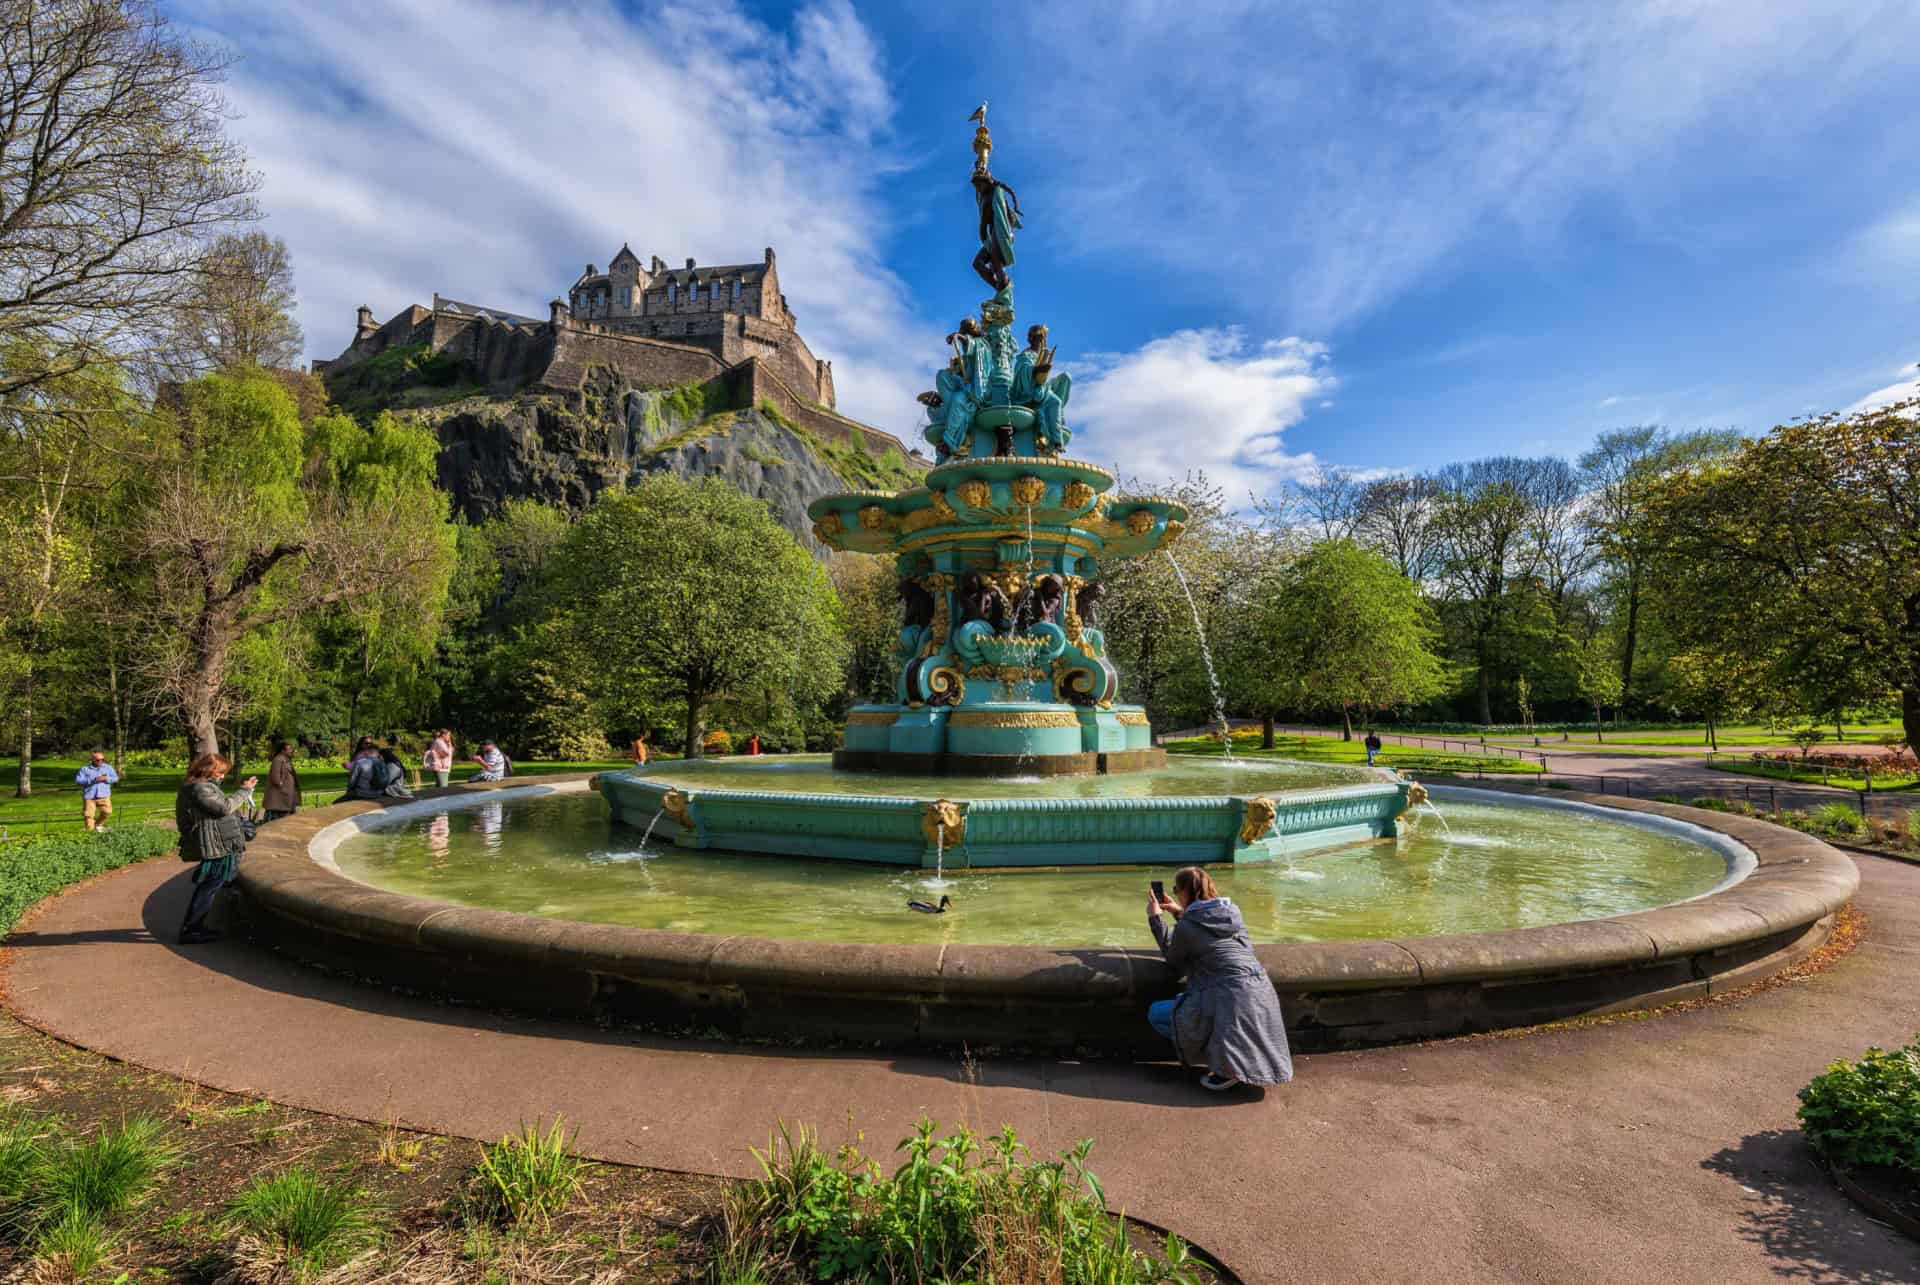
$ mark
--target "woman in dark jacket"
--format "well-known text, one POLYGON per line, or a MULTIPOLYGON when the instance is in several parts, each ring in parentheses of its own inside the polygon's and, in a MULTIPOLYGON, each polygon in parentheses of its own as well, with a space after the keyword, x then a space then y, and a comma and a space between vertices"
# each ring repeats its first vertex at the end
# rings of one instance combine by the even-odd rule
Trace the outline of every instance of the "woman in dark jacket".
POLYGON ((299 776, 292 765, 292 745, 288 742, 282 741, 277 744, 272 758, 262 804, 268 822, 297 812, 300 802, 299 776))
POLYGON ((1149 925, 1168 964, 1187 978, 1187 990, 1176 998, 1151 1004, 1147 1018, 1156 1030, 1173 1041, 1183 1064, 1208 1068, 1200 1083, 1208 1090, 1223 1091, 1242 1083, 1261 1085, 1284 1083, 1292 1079, 1293 1069, 1278 997, 1246 934, 1241 915, 1229 900, 1219 897, 1208 873, 1197 867, 1187 867, 1175 875, 1173 900, 1163 902, 1149 891, 1149 925), (1178 922, 1170 931, 1160 914, 1171 913, 1178 922))
POLYGON ((218 891, 233 881, 247 841, 237 812, 249 799, 258 779, 251 776, 242 782, 242 792, 229 798, 217 784, 232 767, 229 761, 217 754, 203 754, 194 760, 176 796, 176 819, 182 860, 198 862, 193 877, 195 886, 179 935, 180 944, 201 944, 219 939, 220 934, 204 924, 218 891))

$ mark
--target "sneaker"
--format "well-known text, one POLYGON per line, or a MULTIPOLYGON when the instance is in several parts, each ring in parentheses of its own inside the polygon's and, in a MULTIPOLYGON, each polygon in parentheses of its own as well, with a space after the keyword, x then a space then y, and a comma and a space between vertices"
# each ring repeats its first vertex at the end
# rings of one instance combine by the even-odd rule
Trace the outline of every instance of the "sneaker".
POLYGON ((1198 1081, 1203 1089, 1215 1092, 1222 1092, 1239 1086, 1241 1082, 1234 1078, 1224 1077, 1210 1071, 1198 1081))

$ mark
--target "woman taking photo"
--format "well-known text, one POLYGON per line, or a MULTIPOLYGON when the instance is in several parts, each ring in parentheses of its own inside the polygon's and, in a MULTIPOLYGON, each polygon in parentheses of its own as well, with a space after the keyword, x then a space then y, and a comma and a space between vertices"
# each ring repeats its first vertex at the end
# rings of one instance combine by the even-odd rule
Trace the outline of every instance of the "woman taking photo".
POLYGON ((249 776, 242 783, 242 792, 230 797, 217 784, 231 769, 230 761, 217 754, 204 754, 194 759, 176 796, 176 822, 180 837, 181 860, 198 862, 193 878, 195 886, 179 935, 180 944, 201 944, 217 940, 221 934, 207 927, 205 922, 218 891, 233 881, 247 841, 238 809, 249 802, 258 778, 249 776))
POLYGON ((1206 1067, 1201 1087, 1220 1092, 1241 1084, 1265 1085, 1288 1082, 1294 1073, 1278 997, 1265 970, 1253 952, 1241 916, 1230 900, 1219 896, 1209 875, 1200 867, 1186 867, 1175 875, 1172 900, 1163 901, 1149 889, 1149 925, 1168 965, 1187 978, 1187 990, 1173 999, 1152 1003, 1147 1014, 1150 1025, 1173 1042, 1183 1065, 1206 1067), (1170 931, 1161 913, 1171 913, 1177 922, 1170 931))

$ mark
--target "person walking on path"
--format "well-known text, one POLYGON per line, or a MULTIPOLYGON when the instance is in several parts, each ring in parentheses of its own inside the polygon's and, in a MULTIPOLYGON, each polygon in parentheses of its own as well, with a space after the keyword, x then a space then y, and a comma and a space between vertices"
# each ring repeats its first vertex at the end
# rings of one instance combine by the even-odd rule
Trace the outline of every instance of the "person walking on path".
POLYGON ((647 744, 647 733, 643 732, 632 742, 632 755, 636 766, 643 767, 647 764, 651 750, 647 744))
POLYGON ((75 781, 83 787, 83 817, 85 828, 89 832, 106 829, 105 821, 112 813, 111 788, 120 778, 112 765, 106 762, 104 752, 97 749, 92 752, 89 762, 76 773, 75 781))
POLYGON ((179 944, 194 945, 218 940, 221 934, 207 926, 206 920, 219 890, 233 882, 248 838, 237 810, 250 802, 258 778, 246 777, 239 793, 228 797, 217 783, 232 769, 229 760, 211 752, 194 759, 176 796, 176 823, 180 838, 180 859, 197 863, 193 877, 194 889, 179 933, 179 944))
POLYGON ((747 752, 750 756, 757 756, 761 754, 760 740, 756 732, 750 737, 749 746, 747 752))
POLYGON ((476 782, 500 781, 510 774, 510 762, 491 739, 482 743, 480 753, 470 760, 482 769, 469 779, 476 782))
POLYGON ((452 732, 443 727, 436 734, 423 757, 423 768, 434 773, 437 788, 448 788, 453 762, 452 732))
POLYGON ((1280 1002, 1266 971, 1253 952, 1241 916, 1230 900, 1219 896, 1208 873, 1197 867, 1186 867, 1175 875, 1173 900, 1163 901, 1149 889, 1148 922, 1167 964, 1187 977, 1187 990, 1173 999, 1153 1003, 1148 1009, 1148 1023, 1173 1042, 1183 1065, 1205 1066, 1202 1088, 1221 1092, 1240 1084, 1267 1085, 1291 1081, 1293 1068, 1280 1002), (1161 913, 1172 913, 1177 924, 1169 931, 1161 913))
POLYGON ((1374 765, 1375 758, 1382 748, 1382 742, 1376 731, 1370 729, 1364 741, 1367 762, 1369 766, 1374 765))
POLYGON ((299 809, 301 795, 298 775, 292 765, 292 745, 283 739, 277 743, 270 763, 263 803, 266 821, 270 822, 292 814, 299 809))

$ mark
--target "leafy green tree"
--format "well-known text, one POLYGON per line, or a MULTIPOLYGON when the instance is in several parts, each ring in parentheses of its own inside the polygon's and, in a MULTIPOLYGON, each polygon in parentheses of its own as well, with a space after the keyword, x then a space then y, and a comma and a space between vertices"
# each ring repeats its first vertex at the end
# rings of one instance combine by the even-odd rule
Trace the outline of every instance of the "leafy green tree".
POLYGON ((818 698, 840 687, 843 646, 838 606, 825 570, 774 520, 766 506, 715 478, 692 483, 661 473, 628 491, 605 493, 571 531, 552 560, 551 607, 578 639, 585 666, 580 682, 610 717, 629 705, 672 700, 681 708, 684 752, 697 757, 703 719, 710 704, 722 695, 771 686, 818 698))
POLYGON ((182 720, 191 755, 219 749, 218 723, 238 709, 242 693, 234 686, 238 644, 285 622, 310 621, 326 610, 380 593, 409 596, 429 610, 449 549, 443 502, 431 488, 431 456, 422 443, 391 443, 372 454, 351 434, 364 432, 344 417, 322 417, 303 429, 295 402, 280 382, 260 371, 215 374, 181 388, 176 405, 159 408, 152 421, 151 444, 121 538, 146 573, 137 607, 146 647, 141 670, 155 703, 182 720))
POLYGON ((848 646, 844 704, 893 701, 899 668, 894 650, 902 624, 895 564, 893 558, 842 552, 829 559, 828 574, 839 600, 848 646))
POLYGON ((1583 641, 1570 643, 1578 662, 1577 683, 1579 694, 1590 703, 1594 715, 1597 741, 1603 741, 1603 709, 1610 706, 1617 707, 1625 690, 1624 678, 1614 643, 1604 633, 1595 632, 1583 641))
POLYGON ((1321 542, 1261 582, 1261 594, 1249 604, 1236 635, 1236 690, 1270 722, 1275 711, 1340 712, 1347 740, 1352 738, 1354 711, 1367 713, 1424 701, 1444 690, 1447 675, 1433 649, 1436 633, 1432 613, 1417 588, 1386 559, 1344 538, 1321 542))
POLYGON ((1650 503, 1649 524, 1655 540, 1662 607, 1690 651, 1765 662, 1771 684, 1793 689, 1811 671, 1827 693, 1898 690, 1905 736, 1920 745, 1920 423, 1913 417, 1920 404, 1909 403, 1850 417, 1832 415, 1776 428, 1729 455, 1660 480, 1650 503))

